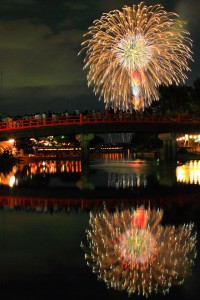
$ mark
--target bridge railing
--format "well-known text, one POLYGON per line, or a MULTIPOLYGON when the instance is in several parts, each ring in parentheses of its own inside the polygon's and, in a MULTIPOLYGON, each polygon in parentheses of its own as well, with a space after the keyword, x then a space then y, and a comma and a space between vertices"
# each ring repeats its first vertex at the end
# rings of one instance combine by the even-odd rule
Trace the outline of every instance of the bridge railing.
POLYGON ((200 117, 194 116, 177 115, 171 116, 168 115, 164 116, 144 115, 124 113, 120 114, 95 113, 93 114, 89 114, 71 115, 67 117, 58 117, 60 116, 55 117, 39 118, 32 117, 25 119, 16 119, 0 122, 0 132, 11 130, 25 129, 30 128, 36 128, 53 126, 74 125, 95 124, 118 123, 170 123, 179 123, 183 124, 190 123, 196 123, 200 124, 200 117))

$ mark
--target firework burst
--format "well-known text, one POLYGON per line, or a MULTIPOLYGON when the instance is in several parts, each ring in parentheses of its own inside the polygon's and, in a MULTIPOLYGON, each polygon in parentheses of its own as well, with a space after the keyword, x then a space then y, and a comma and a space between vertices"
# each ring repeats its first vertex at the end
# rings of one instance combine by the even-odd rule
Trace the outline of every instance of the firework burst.
POLYGON ((119 109, 124 111, 133 109, 138 110, 150 105, 152 101, 159 99, 158 90, 158 86, 162 84, 169 85, 173 83, 178 84, 184 81, 187 77, 185 73, 189 70, 188 64, 188 60, 192 60, 191 51, 192 40, 188 37, 189 32, 184 29, 185 22, 179 19, 178 15, 172 12, 166 12, 161 5, 147 6, 142 1, 138 6, 134 5, 131 7, 125 6, 122 11, 116 10, 103 14, 100 20, 95 20, 93 25, 85 35, 86 39, 82 44, 82 51, 86 51, 85 63, 84 68, 89 69, 88 74, 88 85, 94 86, 94 92, 104 99, 106 107, 111 106, 114 110, 119 109))
POLYGON ((185 277, 190 275, 196 254, 196 233, 192 233, 193 228, 193 224, 190 224, 177 227, 173 226, 163 226, 160 224, 164 211, 139 208, 135 210, 125 210, 121 212, 118 211, 111 213, 106 210, 96 215, 91 214, 90 219, 90 229, 87 230, 88 248, 81 244, 81 246, 84 250, 87 263, 98 276, 99 279, 105 281, 108 287, 112 287, 118 290, 126 290, 129 294, 136 293, 148 296, 152 293, 162 292, 167 293, 172 285, 179 285, 183 283, 185 277))

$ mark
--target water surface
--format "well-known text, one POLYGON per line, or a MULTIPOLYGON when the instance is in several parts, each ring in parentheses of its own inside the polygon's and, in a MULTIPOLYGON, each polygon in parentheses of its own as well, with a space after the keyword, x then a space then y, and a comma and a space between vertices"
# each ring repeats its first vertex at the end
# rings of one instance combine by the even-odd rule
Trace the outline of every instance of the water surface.
MULTIPOLYGON (((116 208, 121 210, 135 208, 140 206, 163 209, 164 213, 161 225, 177 225, 194 222, 194 229, 197 233, 197 257, 190 276, 186 278, 184 284, 180 286, 173 286, 168 295, 152 295, 149 299, 198 299, 200 294, 199 279, 200 274, 199 249, 199 217, 200 213, 199 196, 199 175, 200 169, 198 161, 192 161, 175 165, 162 164, 158 161, 111 159, 106 158, 102 160, 92 160, 88 171, 81 175, 81 162, 43 162, 17 166, 1 171, 0 198, 0 291, 2 299, 80 299, 84 297, 88 299, 128 299, 128 293, 107 289, 105 282, 97 281, 97 277, 87 265, 84 257, 84 253, 80 246, 81 242, 86 242, 86 230, 89 226, 90 212, 97 214, 104 209, 105 204, 109 210, 114 212, 116 208)), ((130 298, 142 299, 142 296, 134 295, 130 298)))

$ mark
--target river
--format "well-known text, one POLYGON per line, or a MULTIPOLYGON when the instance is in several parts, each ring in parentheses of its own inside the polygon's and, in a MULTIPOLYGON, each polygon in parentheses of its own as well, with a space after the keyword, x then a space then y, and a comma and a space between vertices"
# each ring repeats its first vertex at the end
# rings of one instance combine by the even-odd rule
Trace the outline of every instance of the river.
MULTIPOLYGON (((141 280, 146 279, 143 283, 144 288, 152 293, 149 299, 199 299, 200 289, 199 281, 200 273, 199 248, 200 210, 200 161, 177 162, 177 164, 169 164, 155 160, 126 159, 122 154, 104 154, 101 158, 91 160, 88 169, 83 172, 80 161, 76 160, 65 161, 57 160, 32 162, 20 164, 9 167, 0 167, 0 289, 1 299, 82 299, 128 299, 127 287, 122 290, 122 284, 115 285, 122 267, 126 283, 135 269, 139 277, 136 287, 136 292, 131 293, 131 298, 140 299, 145 298, 138 294, 137 285, 142 286, 141 280), (149 291, 149 286, 147 278, 149 259, 154 272, 162 272, 158 270, 159 264, 163 264, 162 269, 167 268, 163 262, 167 261, 169 266, 173 259, 177 262, 177 276, 185 281, 180 285, 175 285, 175 278, 171 275, 169 290, 166 295, 149 291), (79 246, 83 243, 89 250, 89 256, 93 250, 94 266, 98 264, 97 259, 103 265, 109 262, 105 255, 110 255, 109 251, 116 251, 122 262, 119 268, 113 261, 111 269, 104 267, 94 275, 85 258, 85 250, 79 246), (128 229, 137 220, 136 231, 144 234, 145 245, 136 246, 140 243, 139 236, 135 247, 130 254, 123 243, 124 239, 123 230, 128 229), (170 231, 184 224, 191 226, 191 237, 182 230, 184 237, 178 246, 172 243, 169 233, 158 234, 158 227, 170 231), (87 238, 88 231, 93 238, 100 250, 90 248, 87 238), (154 227, 150 241, 145 231, 147 221, 150 227, 154 227), (125 211, 133 213, 130 218, 124 219, 125 225, 119 220, 125 211), (113 282, 113 287, 108 288, 103 278, 108 270, 107 283, 113 282), (168 261, 169 249, 174 253, 174 258, 168 261), (120 236, 115 230, 116 226, 123 228, 120 236), (141 271, 141 263, 146 263, 146 271, 141 271), (160 211, 163 215, 160 221, 156 221, 160 211), (103 236, 105 226, 109 233, 103 236), (97 220, 94 226, 92 219, 92 215, 97 220), (160 245, 166 242, 166 248, 160 245), (96 278, 101 274, 102 280, 96 278), (116 236, 113 240, 111 232, 116 236), (137 267, 133 262, 137 259, 137 267), (181 247, 185 249, 183 254, 181 247)), ((155 275, 151 285, 165 285, 155 275)), ((165 279, 169 278, 167 271, 163 271, 162 275, 165 279)))

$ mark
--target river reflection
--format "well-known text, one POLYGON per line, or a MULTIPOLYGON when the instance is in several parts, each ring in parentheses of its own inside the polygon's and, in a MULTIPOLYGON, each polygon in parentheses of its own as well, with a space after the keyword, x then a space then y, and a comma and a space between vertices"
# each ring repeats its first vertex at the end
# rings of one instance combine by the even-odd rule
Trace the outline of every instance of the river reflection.
POLYGON ((180 182, 188 184, 200 184, 200 161, 198 160, 193 160, 186 162, 186 163, 176 167, 176 173, 177 181, 180 182))
POLYGON ((77 160, 73 161, 57 160, 42 160, 40 161, 27 163, 27 164, 22 163, 14 166, 9 169, 3 171, 5 172, 0 172, 0 184, 10 186, 10 187, 24 185, 39 185, 38 179, 40 180, 40 184, 45 185, 49 185, 54 184, 55 179, 59 178, 61 180, 56 180, 56 184, 60 183, 65 174, 68 179, 72 178, 73 181, 74 177, 79 178, 82 170, 81 166, 81 162, 77 160))
POLYGON ((185 278, 191 274, 191 270, 196 256, 196 233, 192 232, 194 224, 190 223, 176 227, 172 225, 164 226, 160 225, 163 215, 163 210, 146 208, 143 207, 127 209, 120 211, 118 207, 114 213, 106 209, 102 212, 90 214, 90 227, 87 231, 88 248, 82 244, 81 245, 85 252, 85 256, 88 266, 92 268, 93 273, 96 273, 99 279, 105 282, 108 288, 113 288, 119 291, 127 291, 128 295, 135 294, 142 295, 147 297, 153 293, 169 293, 170 288, 174 285, 179 285, 183 284, 185 278))
MULTIPOLYGON (((176 166, 172 165, 166 165, 157 160, 149 161, 136 159, 132 161, 127 160, 115 161, 106 159, 106 161, 92 161, 88 168, 91 172, 87 172, 89 178, 84 178, 85 181, 92 182, 96 187, 101 186, 128 189, 126 188, 150 187, 156 184, 170 186, 176 185, 176 183, 195 184, 200 185, 200 161, 194 160, 183 163, 176 166)), ((74 161, 41 161, 35 162, 31 162, 28 164, 24 164, 14 165, 11 169, 7 169, 2 172, 0 168, 0 185, 6 185, 11 187, 16 186, 34 184, 38 185, 38 177, 41 184, 51 186, 60 185, 67 186, 71 183, 72 186, 77 186, 77 183, 82 179, 82 172, 81 161, 76 160, 74 161), (77 182, 73 185, 76 178, 77 182)))
MULTIPOLYGON (((86 231, 92 215, 95 226, 103 226, 99 232, 97 241, 101 239, 100 233, 104 230, 104 242, 111 237, 111 227, 115 232, 121 233, 121 241, 123 241, 122 231, 116 231, 115 224, 108 225, 113 219, 119 225, 117 218, 111 217, 118 210, 118 216, 127 211, 133 213, 134 217, 127 225, 122 225, 123 229, 133 223, 136 229, 146 230, 147 218, 141 215, 137 216, 137 207, 155 207, 155 214, 151 212, 148 217, 148 222, 151 227, 151 232, 159 241, 156 247, 151 247, 152 255, 157 255, 157 251, 160 251, 159 261, 163 269, 160 280, 164 281, 167 277, 171 282, 169 294, 165 296, 159 295, 159 298, 152 294, 150 299, 187 299, 194 293, 198 294, 199 290, 198 280, 200 273, 199 260, 195 258, 196 251, 195 246, 195 231, 199 232, 199 196, 191 198, 191 194, 186 195, 183 191, 183 195, 162 197, 158 196, 150 197, 139 197, 132 199, 67 199, 8 196, 0 196, 0 264, 1 268, 0 277, 0 290, 2 299, 56 299, 81 299, 83 295, 87 295, 88 299, 128 299, 125 291, 106 290, 106 285, 96 280, 96 275, 91 272, 84 260, 84 254, 80 246, 81 242, 87 244, 85 231, 86 231), (176 273, 165 275, 168 258, 173 265, 172 271, 177 273, 177 281, 185 279, 183 285, 173 286, 175 279, 171 278, 176 273), (95 221, 95 216, 104 215, 105 204, 108 211, 107 217, 111 216, 106 229, 100 220, 95 221), (164 211, 162 220, 160 217, 164 211), (177 236, 177 247, 175 240, 177 236), (173 269, 175 264, 177 268, 173 269)), ((155 289, 156 285, 144 278, 147 290, 155 289)), ((129 282, 130 278, 125 262, 124 273, 129 282)), ((126 256, 121 247, 122 258, 126 256)), ((139 259, 147 263, 140 254, 139 259)), ((144 251, 146 259, 149 254, 144 251)), ((101 254, 105 255, 109 248, 101 254)), ((137 274, 140 271, 137 266, 137 274)), ((157 270, 159 274, 159 264, 157 270)))
MULTIPOLYGON (((161 228, 177 228, 184 224, 194 224, 191 232, 191 239, 197 231, 197 242, 196 246, 197 258, 192 259, 194 266, 186 270, 191 270, 191 276, 184 276, 184 285, 171 285, 169 294, 165 295, 152 293, 149 299, 198 299, 200 292, 199 279, 200 275, 199 246, 198 238, 200 227, 199 217, 200 213, 199 195, 199 184, 194 184, 194 180, 190 182, 179 179, 177 169, 186 164, 180 164, 176 166, 161 164, 157 161, 145 161, 141 160, 127 161, 128 160, 92 160, 90 165, 88 181, 93 183, 95 189, 89 191, 80 189, 77 183, 82 180, 80 162, 64 162, 64 167, 60 161, 48 163, 38 162, 23 164, 0 170, 0 284, 1 298, 5 300, 19 299, 79 299, 83 298, 92 299, 129 299, 126 290, 122 291, 107 288, 105 283, 97 280, 96 276, 86 264, 83 251, 80 246, 81 242, 87 246, 86 230, 88 230, 90 219, 90 213, 95 216, 103 213, 105 207, 113 215, 116 210, 120 212, 135 209, 142 206, 153 209, 163 211, 163 217, 160 221, 161 228)), ((134 299, 144 299, 134 294, 134 299)), ((137 224, 143 225, 141 219, 137 224)))

